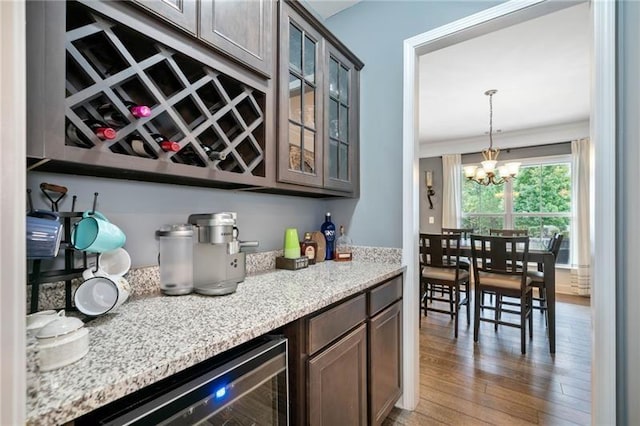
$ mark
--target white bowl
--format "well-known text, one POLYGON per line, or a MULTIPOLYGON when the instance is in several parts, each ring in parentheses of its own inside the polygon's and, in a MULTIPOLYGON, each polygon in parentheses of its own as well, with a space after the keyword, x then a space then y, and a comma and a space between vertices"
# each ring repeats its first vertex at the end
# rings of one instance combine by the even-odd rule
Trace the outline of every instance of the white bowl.
POLYGON ((39 330, 51 322, 64 316, 65 314, 64 310, 57 312, 54 310, 49 310, 45 311, 40 311, 26 316, 27 330, 27 334, 34 336, 38 333, 39 330))
POLYGON ((38 354, 39 366, 41 371, 48 371, 65 366, 77 361, 86 355, 89 349, 89 342, 88 329, 84 327, 83 322, 77 318, 68 317, 57 319, 48 324, 39 331, 37 335, 38 341, 38 354))

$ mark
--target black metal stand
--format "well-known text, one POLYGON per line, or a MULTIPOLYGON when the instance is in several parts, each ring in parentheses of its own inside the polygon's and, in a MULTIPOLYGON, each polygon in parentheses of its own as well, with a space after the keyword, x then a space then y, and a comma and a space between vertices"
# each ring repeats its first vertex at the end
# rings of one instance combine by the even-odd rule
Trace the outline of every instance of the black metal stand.
POLYGON ((63 224, 64 230, 64 237, 60 245, 65 245, 64 252, 64 269, 41 271, 41 259, 33 260, 32 271, 28 278, 28 284, 32 285, 31 292, 30 313, 38 312, 39 296, 39 284, 56 282, 65 281, 65 305, 63 309, 69 311, 77 309, 72 305, 72 280, 81 277, 84 270, 88 268, 87 253, 83 252, 83 268, 75 268, 75 259, 74 254, 76 250, 71 243, 72 219, 82 217, 83 212, 59 212, 60 218, 64 220, 63 224))

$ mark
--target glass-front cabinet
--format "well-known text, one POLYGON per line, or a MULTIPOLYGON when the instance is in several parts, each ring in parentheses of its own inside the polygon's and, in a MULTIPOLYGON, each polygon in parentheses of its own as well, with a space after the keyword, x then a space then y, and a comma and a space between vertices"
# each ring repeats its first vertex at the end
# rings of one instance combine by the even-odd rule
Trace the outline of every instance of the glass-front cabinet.
POLYGON ((280 104, 278 170, 278 177, 280 181, 319 187, 323 186, 322 163, 322 146, 323 130, 321 125, 322 75, 320 68, 322 63, 323 39, 312 27, 306 24, 302 17, 285 4, 283 4, 284 12, 281 19, 280 96, 280 104))
POLYGON ((337 46, 341 44, 332 36, 320 32, 310 23, 314 20, 289 2, 281 2, 279 71, 280 75, 278 141, 278 178, 279 182, 318 187, 356 195, 358 169, 356 160, 358 155, 358 68, 337 46))
POLYGON ((358 115, 357 94, 358 84, 357 80, 358 74, 352 63, 333 47, 327 44, 327 61, 328 76, 325 86, 325 117, 326 141, 324 161, 324 187, 344 191, 353 192, 356 185, 357 171, 356 161, 358 153, 357 149, 358 133, 358 115))

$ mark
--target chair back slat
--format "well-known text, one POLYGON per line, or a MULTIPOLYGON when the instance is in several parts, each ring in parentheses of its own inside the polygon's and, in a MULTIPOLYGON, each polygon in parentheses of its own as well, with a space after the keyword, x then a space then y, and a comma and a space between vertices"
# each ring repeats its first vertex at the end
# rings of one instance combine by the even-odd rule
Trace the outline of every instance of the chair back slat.
POLYGON ((556 261, 557 261, 558 256, 561 244, 563 240, 563 235, 559 233, 555 233, 552 237, 549 243, 548 249, 553 253, 556 261))
POLYGON ((420 261, 422 266, 428 266, 444 268, 455 268, 459 260, 460 245, 461 235, 447 235, 420 233, 420 261))
POLYGON ((463 240, 467 240, 469 239, 471 234, 474 232, 474 228, 442 228, 441 232, 445 235, 453 235, 457 234, 461 235, 463 240))
POLYGON ((474 272, 479 271, 513 275, 522 275, 522 265, 527 265, 529 246, 529 237, 509 237, 477 235, 471 234, 471 244, 473 260, 476 267, 474 272))
POLYGON ((489 234, 489 235, 494 236, 512 237, 513 236, 528 236, 528 230, 526 229, 490 229, 489 234))

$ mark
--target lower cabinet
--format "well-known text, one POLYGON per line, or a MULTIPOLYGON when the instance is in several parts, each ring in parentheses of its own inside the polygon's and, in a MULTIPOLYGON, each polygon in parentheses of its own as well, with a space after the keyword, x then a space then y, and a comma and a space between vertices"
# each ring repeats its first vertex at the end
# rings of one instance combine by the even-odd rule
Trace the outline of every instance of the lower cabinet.
POLYGON ((381 425, 402 393, 402 301, 400 300, 372 318, 369 324, 370 371, 369 380, 370 399, 369 414, 370 424, 381 425))
POLYGON ((402 275, 383 282, 320 311, 295 321, 284 327, 283 332, 289 340, 289 357, 291 425, 381 425, 402 393, 402 275))
POLYGON ((321 425, 366 425, 367 413, 367 352, 366 325, 362 324, 353 331, 325 350, 310 359, 308 363, 309 399, 309 422, 310 426, 321 425))

